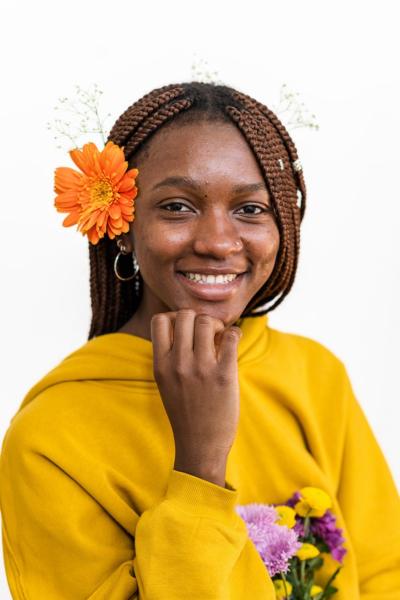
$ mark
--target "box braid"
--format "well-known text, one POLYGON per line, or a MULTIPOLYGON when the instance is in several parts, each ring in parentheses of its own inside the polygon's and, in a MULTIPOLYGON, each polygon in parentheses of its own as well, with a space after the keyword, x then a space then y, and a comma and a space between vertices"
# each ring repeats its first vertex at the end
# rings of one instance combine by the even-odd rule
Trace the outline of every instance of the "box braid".
MULTIPOLYGON (((262 171, 270 197, 280 235, 280 245, 273 271, 269 278, 246 306, 241 317, 252 317, 269 312, 279 305, 292 287, 297 267, 300 243, 300 224, 303 218, 306 204, 306 190, 303 173, 295 170, 293 164, 298 158, 296 147, 285 127, 274 113, 264 105, 247 95, 227 86, 210 83, 192 82, 166 85, 150 92, 133 104, 118 118, 110 132, 108 139, 123 147, 130 168, 134 167, 138 153, 146 153, 146 142, 165 124, 173 122, 179 125, 198 122, 203 120, 228 122, 237 126, 251 148, 262 171), (301 207, 298 206, 298 193, 301 198, 301 207)), ((91 304, 92 308, 92 319, 88 339, 100 335, 118 330, 136 311, 140 303, 143 290, 143 282, 139 271, 139 288, 137 293, 132 282, 125 282, 117 279, 112 266, 119 249, 114 241, 106 236, 95 245, 89 243, 91 304)))

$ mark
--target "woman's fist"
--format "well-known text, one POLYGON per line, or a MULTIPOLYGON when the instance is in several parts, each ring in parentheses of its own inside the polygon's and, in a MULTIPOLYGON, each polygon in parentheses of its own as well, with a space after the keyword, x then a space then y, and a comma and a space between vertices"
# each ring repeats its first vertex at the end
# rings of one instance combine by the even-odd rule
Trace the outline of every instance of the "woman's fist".
POLYGON ((237 347, 242 331, 236 326, 226 327, 221 320, 206 314, 197 314, 193 309, 183 309, 173 312, 157 313, 151 319, 151 335, 153 346, 153 367, 155 379, 174 434, 176 454, 175 459, 175 468, 213 481, 224 486, 227 457, 234 440, 238 425, 240 404, 237 359, 237 347))

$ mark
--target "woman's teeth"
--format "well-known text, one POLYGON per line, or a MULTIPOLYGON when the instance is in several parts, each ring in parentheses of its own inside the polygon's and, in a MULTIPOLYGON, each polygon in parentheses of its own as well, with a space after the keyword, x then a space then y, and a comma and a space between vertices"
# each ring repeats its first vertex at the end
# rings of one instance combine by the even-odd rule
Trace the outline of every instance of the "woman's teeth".
POLYGON ((187 272, 189 273, 182 273, 189 279, 200 283, 215 284, 222 284, 227 283, 234 280, 237 276, 237 274, 232 274, 216 275, 218 276, 212 275, 206 275, 187 272))

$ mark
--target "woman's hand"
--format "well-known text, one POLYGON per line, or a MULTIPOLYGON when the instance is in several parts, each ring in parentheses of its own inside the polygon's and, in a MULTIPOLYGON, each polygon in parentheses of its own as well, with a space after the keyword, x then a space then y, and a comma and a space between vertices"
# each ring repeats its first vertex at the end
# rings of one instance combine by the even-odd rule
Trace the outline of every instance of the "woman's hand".
POLYGON ((236 326, 226 327, 221 320, 205 314, 197 314, 193 309, 182 309, 174 312, 157 313, 151 319, 151 335, 153 346, 153 367, 155 379, 174 434, 176 454, 174 468, 225 486, 226 461, 237 431, 240 403, 237 361, 237 347, 242 331, 236 326))

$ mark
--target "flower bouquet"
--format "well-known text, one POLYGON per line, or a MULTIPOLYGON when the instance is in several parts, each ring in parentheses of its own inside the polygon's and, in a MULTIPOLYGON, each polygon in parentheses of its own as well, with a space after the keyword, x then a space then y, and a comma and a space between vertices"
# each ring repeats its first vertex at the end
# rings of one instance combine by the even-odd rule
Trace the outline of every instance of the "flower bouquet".
POLYGON ((328 494, 319 488, 304 487, 282 505, 270 505, 255 503, 237 506, 236 510, 245 522, 249 535, 261 557, 274 584, 277 600, 326 600, 337 592, 337 588, 332 585, 341 568, 346 550, 343 546, 344 540, 341 529, 336 527, 336 518, 330 510, 332 502, 328 494), (315 573, 324 565, 323 553, 330 554, 334 560, 340 563, 323 587, 315 583, 315 573))

